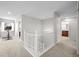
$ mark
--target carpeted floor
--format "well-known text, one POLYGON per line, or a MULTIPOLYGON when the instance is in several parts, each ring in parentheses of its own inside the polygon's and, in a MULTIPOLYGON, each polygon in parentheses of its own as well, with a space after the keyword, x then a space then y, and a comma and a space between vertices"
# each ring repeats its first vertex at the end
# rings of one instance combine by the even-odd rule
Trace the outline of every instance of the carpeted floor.
POLYGON ((19 40, 15 39, 17 40, 0 40, 0 57, 32 57, 32 56, 29 52, 25 50, 23 46, 23 42, 22 41, 18 39, 19 40))
POLYGON ((62 41, 58 43, 53 47, 50 49, 40 57, 76 57, 77 56, 76 53, 76 47, 74 47, 74 43, 72 41, 68 40, 64 40, 64 42, 62 39, 62 41))
MULTIPOLYGON (((0 57, 32 57, 32 56, 29 52, 25 50, 23 46, 23 42, 22 41, 18 39, 19 40, 10 40, 6 41, 4 40, 0 40, 0 57)), ((68 42, 70 41, 62 41, 58 43, 56 45, 50 49, 40 57, 75 57, 76 55, 76 53, 75 48, 71 47, 71 44, 69 47, 68 43, 69 44, 68 42)))

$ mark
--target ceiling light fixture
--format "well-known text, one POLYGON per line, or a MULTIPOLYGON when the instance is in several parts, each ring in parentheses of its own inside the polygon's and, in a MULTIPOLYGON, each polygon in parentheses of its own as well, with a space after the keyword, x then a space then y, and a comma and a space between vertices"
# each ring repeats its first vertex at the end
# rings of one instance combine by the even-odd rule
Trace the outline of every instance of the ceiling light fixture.
POLYGON ((8 12, 8 14, 11 14, 11 12, 8 12))
POLYGON ((69 18, 65 18, 64 21, 69 22, 72 20, 69 18))

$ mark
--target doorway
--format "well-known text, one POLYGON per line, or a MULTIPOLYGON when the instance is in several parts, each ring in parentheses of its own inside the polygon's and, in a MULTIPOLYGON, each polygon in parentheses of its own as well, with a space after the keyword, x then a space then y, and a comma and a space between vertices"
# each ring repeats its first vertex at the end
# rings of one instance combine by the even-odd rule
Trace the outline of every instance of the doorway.
POLYGON ((75 38, 76 32, 75 34, 76 28, 76 22, 75 21, 76 19, 72 17, 68 18, 64 18, 62 22, 61 23, 61 38, 62 38, 61 42, 62 42, 66 45, 71 47, 76 48, 76 44, 75 46, 76 42, 75 44, 75 38), (74 24, 74 25, 73 26, 73 24, 74 24), (73 38, 74 38, 74 39, 73 40, 73 38))
POLYGON ((13 39, 15 35, 15 34, 14 21, 8 20, 3 20, 5 21, 1 20, 0 21, 0 39, 2 40, 6 40, 13 39))
POLYGON ((67 21, 62 21, 61 24, 61 33, 62 31, 61 35, 64 41, 65 40, 69 39, 69 22, 67 21))

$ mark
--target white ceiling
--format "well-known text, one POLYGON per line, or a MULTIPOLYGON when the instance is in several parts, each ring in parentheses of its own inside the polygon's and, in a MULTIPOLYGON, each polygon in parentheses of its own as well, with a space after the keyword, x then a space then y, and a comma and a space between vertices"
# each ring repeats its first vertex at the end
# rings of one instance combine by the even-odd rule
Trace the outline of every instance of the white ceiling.
POLYGON ((1 0, 0 2, 0 17, 7 17, 12 18, 16 18, 16 17, 24 14, 28 16, 41 19, 45 19, 53 16, 53 13, 56 11, 60 13, 61 15, 65 16, 69 16, 76 15, 77 9, 77 2, 73 1, 75 2, 69 1, 71 2, 67 1, 52 1, 48 2, 47 0, 47 2, 43 1, 45 2, 41 1, 43 2, 39 1, 38 2, 32 1, 28 2, 30 1, 26 2, 28 1, 16 1, 12 2, 11 0, 11 2, 9 1, 5 2, 7 1, 2 2, 1 0), (11 14, 8 14, 8 12, 11 12, 11 14))

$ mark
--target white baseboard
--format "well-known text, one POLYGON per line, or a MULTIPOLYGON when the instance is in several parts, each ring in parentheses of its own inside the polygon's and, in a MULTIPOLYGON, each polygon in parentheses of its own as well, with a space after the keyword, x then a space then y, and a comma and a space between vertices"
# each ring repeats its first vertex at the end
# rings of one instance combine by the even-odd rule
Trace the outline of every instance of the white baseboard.
POLYGON ((53 44, 48 48, 44 50, 40 55, 39 53, 39 56, 43 55, 43 54, 56 45, 56 44, 57 43, 53 44))
POLYGON ((53 44, 48 48, 43 51, 43 52, 38 55, 40 56, 33 55, 35 54, 31 52, 28 48, 24 46, 25 49, 34 57, 39 57, 49 50, 50 49, 55 46, 58 42, 54 44, 53 44))
POLYGON ((25 50, 26 49, 34 58, 35 56, 28 48, 24 46, 25 50))

